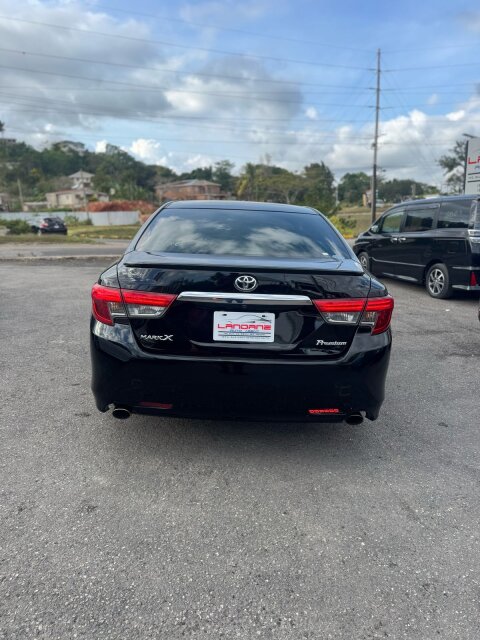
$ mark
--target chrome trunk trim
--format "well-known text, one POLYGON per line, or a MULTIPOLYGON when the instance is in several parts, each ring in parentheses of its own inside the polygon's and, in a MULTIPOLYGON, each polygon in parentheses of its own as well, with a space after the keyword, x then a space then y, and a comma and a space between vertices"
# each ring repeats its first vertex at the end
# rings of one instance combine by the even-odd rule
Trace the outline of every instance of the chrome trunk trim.
POLYGON ((308 306, 313 304, 309 297, 301 295, 264 294, 246 293, 230 293, 210 292, 186 291, 178 294, 177 301, 204 302, 219 304, 232 303, 252 305, 272 305, 283 306, 287 305, 298 306, 308 306))

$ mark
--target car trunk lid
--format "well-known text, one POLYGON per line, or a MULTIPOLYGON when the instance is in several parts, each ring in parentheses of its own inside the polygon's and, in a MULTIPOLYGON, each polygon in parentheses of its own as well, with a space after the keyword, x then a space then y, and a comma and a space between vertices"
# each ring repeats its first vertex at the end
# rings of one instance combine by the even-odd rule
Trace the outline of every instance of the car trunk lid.
POLYGON ((370 277, 364 273, 361 266, 353 259, 304 260, 231 256, 205 256, 182 254, 155 254, 144 252, 131 252, 124 257, 118 266, 118 278, 122 290, 174 295, 175 299, 161 317, 145 318, 130 316, 130 322, 141 349, 167 355, 193 355, 201 357, 312 358, 339 358, 348 350, 358 325, 333 324, 326 321, 312 301, 322 299, 367 298, 370 287, 370 277), (249 291, 239 291, 237 279, 243 276, 255 279, 255 287, 249 291))

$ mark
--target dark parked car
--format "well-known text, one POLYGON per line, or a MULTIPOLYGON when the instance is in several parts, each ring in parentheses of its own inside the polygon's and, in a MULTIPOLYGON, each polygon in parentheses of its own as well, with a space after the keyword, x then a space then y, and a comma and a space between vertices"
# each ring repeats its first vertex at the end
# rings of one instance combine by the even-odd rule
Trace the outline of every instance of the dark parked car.
POLYGON ((203 201, 167 203, 143 225, 120 260, 101 274, 92 291, 93 309, 91 324, 92 387, 98 409, 103 412, 113 405, 113 416, 127 418, 131 412, 198 417, 215 416, 294 420, 362 422, 364 412, 371 421, 377 418, 384 398, 384 387, 391 347, 390 321, 394 302, 383 285, 365 271, 345 241, 323 215, 310 208, 268 203, 203 201))
POLYGON ((369 230, 358 236, 353 248, 363 266, 373 274, 386 276, 423 284, 430 295, 435 298, 449 298, 454 290, 480 291, 480 213, 478 197, 462 195, 410 201, 397 205, 385 212, 369 230))
POLYGON ((67 227, 61 218, 57 217, 38 217, 36 218, 32 218, 29 222, 32 232, 41 235, 55 233, 66 235, 68 231, 67 227))

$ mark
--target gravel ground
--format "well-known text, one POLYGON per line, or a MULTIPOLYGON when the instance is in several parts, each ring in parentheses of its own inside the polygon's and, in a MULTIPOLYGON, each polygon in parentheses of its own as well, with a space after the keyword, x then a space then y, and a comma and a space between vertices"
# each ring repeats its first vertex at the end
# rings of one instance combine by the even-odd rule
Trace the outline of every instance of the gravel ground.
POLYGON ((394 342, 386 400, 379 420, 359 426, 196 421, 135 416, 123 423, 96 411, 89 387, 88 321, 89 289, 102 267, 83 263, 44 265, 0 264, 1 455, 0 460, 0 639, 149 639, 206 638, 351 640, 379 638, 478 640, 480 615, 479 490, 480 411, 479 388, 480 325, 477 318, 478 301, 465 298, 436 302, 418 287, 386 282, 397 303, 393 324, 394 342))

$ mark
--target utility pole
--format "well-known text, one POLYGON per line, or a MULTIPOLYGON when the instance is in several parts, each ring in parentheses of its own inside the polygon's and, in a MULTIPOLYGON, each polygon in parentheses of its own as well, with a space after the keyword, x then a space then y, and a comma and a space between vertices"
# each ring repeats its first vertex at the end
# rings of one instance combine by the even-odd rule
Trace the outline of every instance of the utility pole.
POLYGON ((377 56, 376 81, 376 95, 375 118, 375 124, 373 148, 373 164, 371 186, 371 220, 373 224, 376 219, 376 203, 377 181, 377 165, 378 143, 379 116, 380 114, 380 88, 381 66, 381 50, 377 49, 377 56))
POLYGON ((20 178, 17 178, 17 182, 19 197, 21 208, 22 212, 24 209, 24 202, 22 188, 20 178))

